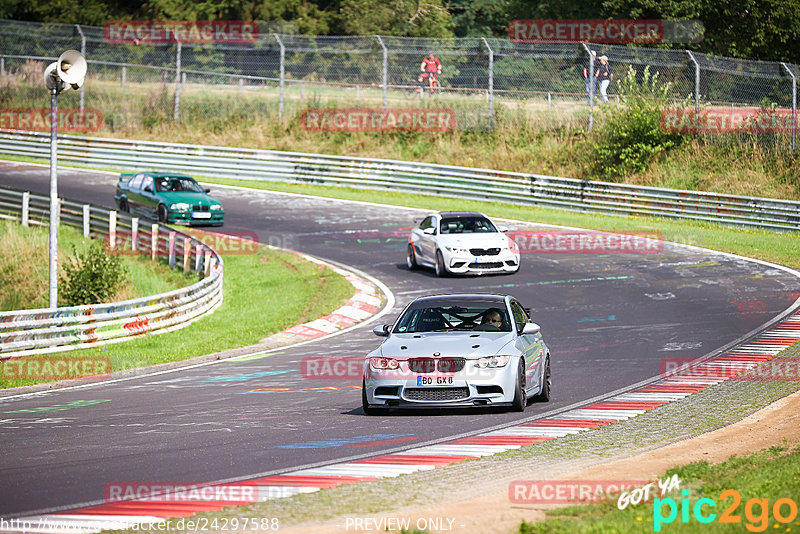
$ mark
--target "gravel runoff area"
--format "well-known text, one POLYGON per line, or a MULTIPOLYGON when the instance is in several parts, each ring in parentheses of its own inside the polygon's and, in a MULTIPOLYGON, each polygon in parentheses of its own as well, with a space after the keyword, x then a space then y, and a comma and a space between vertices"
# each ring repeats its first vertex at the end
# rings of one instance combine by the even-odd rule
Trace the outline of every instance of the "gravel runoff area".
MULTIPOLYGON (((767 431, 751 428, 737 433, 721 428, 741 421, 739 425, 763 419, 762 414, 772 412, 774 418, 793 413, 799 418, 790 425, 788 437, 800 438, 799 393, 766 409, 762 409, 800 390, 800 381, 756 381, 728 380, 623 422, 480 459, 382 480, 342 486, 203 515, 207 517, 279 517, 282 532, 310 533, 345 532, 345 517, 371 518, 382 517, 424 517, 420 514, 435 504, 438 516, 455 518, 452 532, 514 532, 522 519, 529 521, 543 518, 542 506, 512 505, 507 497, 509 484, 514 480, 581 479, 576 474, 599 480, 619 479, 642 480, 634 455, 655 455, 667 444, 679 452, 666 450, 662 470, 701 459, 716 460, 711 456, 696 457, 686 451, 696 451, 698 447, 685 440, 706 438, 727 430, 729 436, 716 439, 713 450, 725 450, 725 458, 780 444, 787 432, 771 432, 780 418, 766 426, 767 431), (459 513, 475 512, 477 507, 484 524, 468 517, 459 520, 459 513), (592 473, 608 473, 604 466, 617 465, 614 477, 594 477, 592 473), (788 402, 792 402, 793 412, 777 411, 788 402), (759 415, 742 420, 760 410, 759 415)), ((761 365, 769 365, 784 358, 800 359, 800 342, 761 365)), ((654 480, 662 472, 651 472, 649 479, 654 480)))

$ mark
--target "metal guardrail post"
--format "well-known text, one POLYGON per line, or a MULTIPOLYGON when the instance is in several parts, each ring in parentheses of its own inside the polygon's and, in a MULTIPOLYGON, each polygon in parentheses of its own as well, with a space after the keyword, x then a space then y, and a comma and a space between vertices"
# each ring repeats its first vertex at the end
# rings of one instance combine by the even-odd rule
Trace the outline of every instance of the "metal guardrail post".
POLYGON ((382 49, 383 54, 382 73, 382 92, 383 100, 382 104, 383 110, 387 110, 387 100, 388 78, 388 50, 383 41, 380 35, 375 35, 382 49))
POLYGON ((210 251, 206 249, 204 255, 204 263, 203 261, 204 269, 204 277, 206 277, 210 276, 211 270, 211 253, 210 251))
POLYGON ((191 251, 191 245, 189 237, 185 237, 183 245, 183 267, 184 273, 188 273, 190 269, 191 251))
POLYGON ((181 50, 182 44, 175 33, 175 38, 177 42, 176 61, 175 89, 174 104, 174 110, 173 119, 176 123, 179 119, 180 100, 181 80, 181 50))
POLYGON ((57 126, 58 122, 57 107, 57 99, 58 91, 54 88, 51 92, 51 108, 50 155, 50 184, 49 198, 50 202, 49 225, 49 284, 48 307, 56 310, 58 292, 57 288, 58 276, 57 268, 58 254, 58 248, 57 244, 59 207, 57 192, 57 126))
POLYGON ((176 262, 176 231, 170 231, 169 234, 168 248, 169 252, 169 268, 174 269, 176 262))
POLYGON ((117 216, 117 212, 113 210, 109 212, 109 246, 112 251, 116 248, 116 236, 117 216))
POLYGON ((589 47, 586 43, 581 43, 586 52, 588 57, 589 67, 588 73, 589 79, 589 115, 588 126, 587 128, 590 133, 593 129, 594 94, 595 81, 594 76, 594 58, 589 47))
POLYGON ((792 142, 791 140, 792 147, 792 151, 796 151, 797 118, 797 82, 795 74, 792 71, 785 63, 780 62, 784 69, 788 72, 792 79, 792 142))
MULTIPOLYGON (((86 39, 84 34, 79 24, 74 24, 81 38, 81 53, 85 58, 86 54, 85 47, 86 49, 86 39)), ((84 101, 85 87, 85 83, 80 86, 80 112, 82 113, 84 109, 84 101)))
POLYGON ((692 52, 686 49, 686 53, 687 53, 691 61, 695 67, 695 88, 694 92, 695 102, 695 106, 696 112, 699 112, 700 102, 700 66, 692 52))
POLYGON ((488 82, 488 95, 490 127, 493 127, 494 123, 493 100, 493 73, 494 55, 493 50, 490 46, 486 38, 482 38, 483 41, 489 53, 488 82))
POLYGON ((198 242, 195 247, 195 271, 200 273, 202 265, 202 248, 203 248, 202 244, 198 242))
POLYGON ((84 238, 89 238, 90 234, 90 208, 91 208, 89 204, 84 204, 82 207, 82 218, 83 234, 84 238))
POLYGON ((30 192, 25 191, 22 196, 22 203, 21 222, 22 226, 29 227, 29 212, 30 192))
POLYGON ((280 75, 279 118, 282 119, 284 108, 285 75, 285 46, 277 33, 272 34, 280 46, 280 75))
POLYGON ((0 76, 5 76, 5 57, 1 56, 0 57, 0 76))
POLYGON ((131 250, 135 252, 138 248, 138 236, 139 218, 134 216, 131 221, 131 250))
POLYGON ((157 257, 158 248, 159 232, 159 225, 155 223, 151 224, 151 260, 155 261, 157 257))
POLYGON ((124 88, 126 84, 126 74, 127 70, 126 66, 122 66, 121 73, 121 88, 124 88))

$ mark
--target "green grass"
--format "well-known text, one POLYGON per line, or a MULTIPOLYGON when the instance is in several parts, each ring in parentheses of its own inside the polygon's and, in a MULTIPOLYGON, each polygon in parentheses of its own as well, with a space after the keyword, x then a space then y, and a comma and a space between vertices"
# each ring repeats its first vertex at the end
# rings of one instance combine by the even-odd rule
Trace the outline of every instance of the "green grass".
MULTIPOLYGON (((661 532, 699 533, 714 532, 800 532, 800 517, 795 516, 790 522, 779 522, 772 511, 777 499, 791 499, 796 509, 800 492, 800 447, 775 447, 746 456, 734 456, 719 464, 711 465, 706 462, 693 463, 669 470, 666 475, 677 474, 681 481, 681 489, 690 492, 685 496, 677 491, 664 495, 662 503, 654 502, 629 507, 619 511, 617 502, 576 506, 546 511, 547 520, 533 524, 523 521, 518 530, 518 534, 545 534, 653 532, 656 527, 661 532), (717 514, 713 522, 706 524, 699 523, 693 513, 695 505, 700 498, 712 499, 717 505, 713 509, 707 502, 701 509, 703 515, 717 514), (740 524, 719 523, 720 515, 729 508, 731 518, 740 518, 740 524), (735 490, 740 495, 740 502, 734 508, 734 497, 720 494, 726 490, 735 490), (673 499, 677 515, 669 524, 664 521, 670 516, 669 499, 673 499), (682 512, 682 498, 688 498, 688 519, 683 523, 682 512), (751 499, 766 499, 769 507, 765 511, 758 504, 750 503, 751 499)), ((790 505, 784 504, 780 512, 785 518, 790 512, 790 505)))
MULTIPOLYGON (((183 329, 170 333, 146 336, 126 342, 68 352, 69 356, 106 356, 110 359, 112 371, 116 371, 181 360, 256 343, 267 336, 296 324, 315 319, 341 306, 353 293, 352 285, 342 276, 325 267, 307 261, 296 255, 262 247, 257 254, 241 255, 224 255, 225 273, 223 294, 224 302, 214 313, 195 322, 183 329)), ((0 380, 0 389, 32 384, 32 381, 0 380)))
MULTIPOLYGON (((0 245, 4 253, 0 256, 0 278, 3 282, 0 288, 0 311, 48 308, 49 258, 49 236, 47 227, 37 226, 23 227, 17 222, 0 219, 0 245)), ((180 271, 173 271, 162 263, 149 261, 145 256, 120 256, 127 273, 127 282, 112 299, 112 301, 126 300, 170 291, 193 283, 195 279, 185 275, 180 271)), ((80 232, 67 226, 61 226, 58 233, 59 255, 59 266, 72 260, 77 254, 86 250, 91 245, 91 240, 84 239, 80 232)), ((61 298, 58 305, 63 306, 67 305, 61 298)))

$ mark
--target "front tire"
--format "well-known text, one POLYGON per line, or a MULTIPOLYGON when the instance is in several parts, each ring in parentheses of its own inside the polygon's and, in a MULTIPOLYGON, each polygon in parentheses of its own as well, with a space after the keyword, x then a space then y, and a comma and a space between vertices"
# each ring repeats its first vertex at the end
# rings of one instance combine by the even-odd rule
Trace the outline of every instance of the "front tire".
POLYGON ((166 206, 162 204, 160 204, 157 209, 157 218, 159 222, 163 223, 167 223, 168 221, 168 212, 166 206))
POLYGON ((440 250, 437 250, 436 252, 435 273, 437 277, 443 277, 447 276, 448 272, 446 268, 444 263, 443 256, 440 250))
POLYGON ((409 270, 414 270, 417 266, 416 258, 415 257, 414 246, 409 243, 407 251, 407 266, 409 270))
POLYGON ((369 416, 375 415, 379 413, 379 411, 377 408, 373 407, 368 403, 367 399, 365 382, 362 380, 362 408, 365 414, 369 416))
POLYGON ((542 385, 540 393, 535 396, 534 399, 537 402, 549 402, 551 395, 551 375, 550 362, 549 357, 545 360, 545 365, 543 373, 542 385))
POLYGON ((120 199, 119 204, 119 211, 121 212, 128 213, 129 211, 129 206, 127 200, 123 198, 124 199, 120 199))
POLYGON ((516 412, 524 412, 527 406, 527 401, 526 382, 524 358, 521 358, 519 367, 515 390, 515 394, 512 406, 512 410, 516 412))

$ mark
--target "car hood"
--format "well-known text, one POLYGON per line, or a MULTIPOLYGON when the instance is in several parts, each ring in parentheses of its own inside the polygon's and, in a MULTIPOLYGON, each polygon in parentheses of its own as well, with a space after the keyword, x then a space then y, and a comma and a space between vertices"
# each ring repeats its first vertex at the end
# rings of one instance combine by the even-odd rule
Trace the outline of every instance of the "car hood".
POLYGON ((393 334, 379 347, 370 356, 377 355, 398 358, 429 357, 438 351, 442 357, 455 356, 476 358, 500 354, 511 349, 516 335, 512 332, 430 332, 411 334, 393 334))
POLYGON ((217 200, 208 194, 202 193, 184 192, 161 192, 157 194, 167 202, 171 204, 184 202, 193 205, 207 205, 222 204, 217 200))
POLYGON ((449 234, 440 235, 438 241, 441 246, 446 246, 466 248, 484 248, 509 247, 509 238, 506 234, 498 232, 491 233, 449 234))

